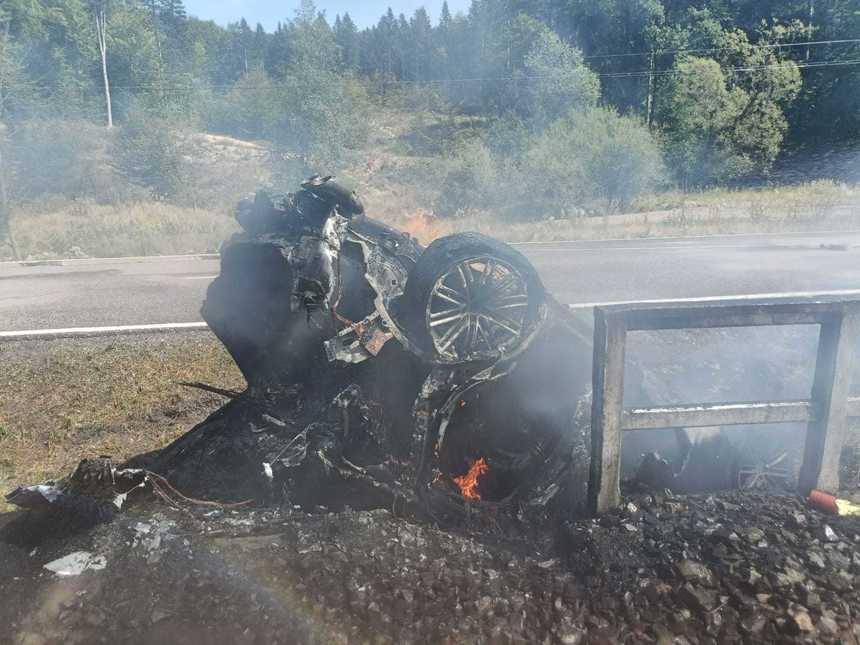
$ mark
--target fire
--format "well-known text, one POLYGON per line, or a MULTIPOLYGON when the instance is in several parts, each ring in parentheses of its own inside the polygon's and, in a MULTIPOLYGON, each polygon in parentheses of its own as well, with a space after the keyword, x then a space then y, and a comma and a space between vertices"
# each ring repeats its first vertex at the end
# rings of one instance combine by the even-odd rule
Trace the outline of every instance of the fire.
POLYGON ((467 499, 480 500, 481 496, 478 490, 479 479, 489 471, 489 467, 484 458, 480 458, 473 462, 466 474, 462 476, 453 478, 454 483, 459 487, 462 495, 467 499))
POLYGON ((449 227, 444 224, 429 212, 419 208, 413 215, 408 217, 400 226, 403 231, 419 240, 420 243, 427 244, 437 238, 446 235, 450 233, 449 227))

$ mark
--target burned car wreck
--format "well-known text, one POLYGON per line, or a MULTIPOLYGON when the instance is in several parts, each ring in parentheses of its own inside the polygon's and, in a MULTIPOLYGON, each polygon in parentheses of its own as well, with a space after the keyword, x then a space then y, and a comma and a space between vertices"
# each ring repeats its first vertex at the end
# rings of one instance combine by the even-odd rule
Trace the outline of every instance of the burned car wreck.
MULTIPOLYGON (((380 507, 455 522, 479 508, 514 521, 526 514, 542 517, 574 512, 583 503, 585 491, 585 432, 575 430, 575 418, 586 411, 580 396, 587 391, 588 367, 579 359, 588 351, 568 312, 545 292, 538 274, 524 256, 507 245, 477 233, 451 234, 423 248, 414 238, 366 217, 360 199, 328 177, 314 176, 295 193, 272 197, 262 192, 238 206, 237 219, 244 230, 222 246, 220 275, 210 284, 201 315, 232 356, 248 384, 244 392, 225 391, 211 385, 193 384, 229 397, 228 403, 169 447, 131 459, 113 472, 152 473, 144 488, 165 490, 166 481, 186 498, 297 506, 306 510, 380 507)), ((32 499, 18 492, 18 501, 32 499)), ((159 494, 167 502, 178 498, 159 494)))
MULTIPOLYGON (((561 473, 569 468, 574 452, 572 427, 576 398, 557 393, 555 406, 541 404, 529 415, 525 397, 546 398, 545 388, 560 385, 549 363, 539 340, 549 326, 565 326, 565 312, 545 292, 536 271, 524 257, 509 246, 477 233, 441 237, 424 249, 413 238, 366 217, 358 197, 329 178, 313 177, 298 192, 273 199, 264 193, 239 207, 237 217, 244 230, 222 248, 222 272, 210 287, 201 313, 232 355, 250 386, 243 397, 296 430, 281 432, 256 468, 275 490, 301 504, 364 505, 367 494, 316 500, 328 486, 318 483, 335 471, 338 478, 361 482, 396 503, 437 500, 423 506, 443 513, 440 500, 493 500, 539 500, 544 507, 559 489, 561 473), (532 371, 545 370, 544 379, 529 375, 519 385, 514 375, 535 353, 532 371), (483 468, 481 485, 466 480, 483 468), (320 473, 306 473, 311 461, 320 473)), ((159 469, 170 477, 172 468, 159 469)))

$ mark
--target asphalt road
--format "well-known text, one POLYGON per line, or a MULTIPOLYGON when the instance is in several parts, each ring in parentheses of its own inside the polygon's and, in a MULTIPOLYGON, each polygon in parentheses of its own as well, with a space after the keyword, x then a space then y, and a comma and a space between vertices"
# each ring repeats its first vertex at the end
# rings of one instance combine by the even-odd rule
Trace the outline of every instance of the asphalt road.
MULTIPOLYGON (((593 242, 566 242, 517 245, 539 270, 548 289, 561 301, 568 304, 860 289, 860 232, 729 236, 593 242)), ((0 331, 11 331, 200 321, 199 308, 209 283, 218 270, 218 259, 210 256, 175 256, 171 257, 75 260, 49 263, 0 263, 0 331)))

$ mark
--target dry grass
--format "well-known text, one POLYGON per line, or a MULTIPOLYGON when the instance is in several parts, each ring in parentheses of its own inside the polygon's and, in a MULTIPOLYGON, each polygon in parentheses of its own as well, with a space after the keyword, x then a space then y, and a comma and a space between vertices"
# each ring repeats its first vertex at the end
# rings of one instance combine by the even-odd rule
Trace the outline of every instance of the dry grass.
POLYGON ((387 215, 385 221, 410 233, 425 243, 441 236, 466 230, 477 231, 511 242, 528 242, 574 240, 623 239, 689 235, 712 235, 738 233, 771 233, 860 229, 860 188, 829 182, 816 182, 802 186, 755 191, 715 191, 686 196, 688 201, 677 201, 679 196, 667 197, 666 203, 660 201, 661 195, 639 203, 639 207, 666 207, 668 203, 677 203, 676 207, 637 213, 526 222, 506 222, 486 213, 476 213, 457 219, 441 219, 422 209, 387 215))
POLYGON ((850 204, 857 205, 860 201, 860 186, 825 180, 820 180, 803 184, 738 190, 714 189, 693 193, 667 192, 650 195, 637 199, 633 206, 637 211, 657 211, 699 207, 737 210, 748 215, 754 215, 758 210, 790 212, 797 210, 803 211, 826 210, 842 204, 850 204))
POLYGON ((67 473, 84 456, 110 455, 119 460, 166 445, 224 402, 220 397, 177 385, 176 381, 202 381, 229 388, 244 388, 242 377, 219 342, 210 333, 188 333, 170 336, 16 343, 0 346, 0 386, 4 394, 0 402, 0 492, 6 492, 19 483, 33 483, 67 473))
MULTIPOLYGON (((462 231, 479 231, 510 242, 640 238, 669 236, 856 229, 860 226, 860 187, 822 181, 799 186, 745 191, 711 191, 685 195, 669 193, 642 198, 633 206, 643 212, 576 218, 518 222, 503 221, 490 212, 475 212, 457 219, 436 218, 431 210, 420 205, 429 201, 428 195, 408 185, 392 183, 391 175, 383 179, 371 172, 361 180, 352 182, 359 188, 371 216, 409 232, 425 243, 441 236, 462 231)), ((17 213, 13 225, 20 254, 24 258, 74 257, 79 256, 106 257, 213 252, 238 228, 227 208, 222 212, 181 207, 160 202, 139 202, 121 206, 98 205, 82 202, 59 202, 30 207, 27 212, 17 213)), ((9 249, 0 245, 0 259, 9 258, 9 249)))
MULTIPOLYGON (((180 207, 160 202, 139 202, 118 206, 100 205, 83 202, 67 202, 63 204, 45 204, 42 210, 31 206, 28 212, 14 213, 13 229, 21 258, 72 257, 80 256, 107 257, 189 253, 217 251, 221 243, 239 228, 229 213, 180 207)), ((10 250, 0 246, 0 252, 9 254, 10 250)))

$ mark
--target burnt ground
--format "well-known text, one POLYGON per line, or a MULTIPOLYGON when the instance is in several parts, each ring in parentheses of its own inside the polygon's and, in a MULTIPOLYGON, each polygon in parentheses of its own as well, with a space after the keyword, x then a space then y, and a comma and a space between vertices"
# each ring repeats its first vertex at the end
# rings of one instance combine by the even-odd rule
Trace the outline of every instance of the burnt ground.
MULTIPOLYGON (((264 509, 193 514, 157 506, 132 510, 111 523, 60 541, 47 541, 36 549, 0 542, 1 643, 336 643, 359 642, 392 643, 612 643, 857 642, 860 637, 860 518, 829 517, 808 508, 798 497, 743 493, 695 496, 641 495, 629 497, 624 508, 599 519, 563 524, 554 536, 519 535, 502 541, 490 533, 470 534, 469 525, 443 530, 433 525, 411 523, 384 510, 319 514, 264 509), (78 549, 105 557, 106 568, 63 579, 41 566, 78 549)), ((0 516, 6 534, 15 514, 0 516)))

